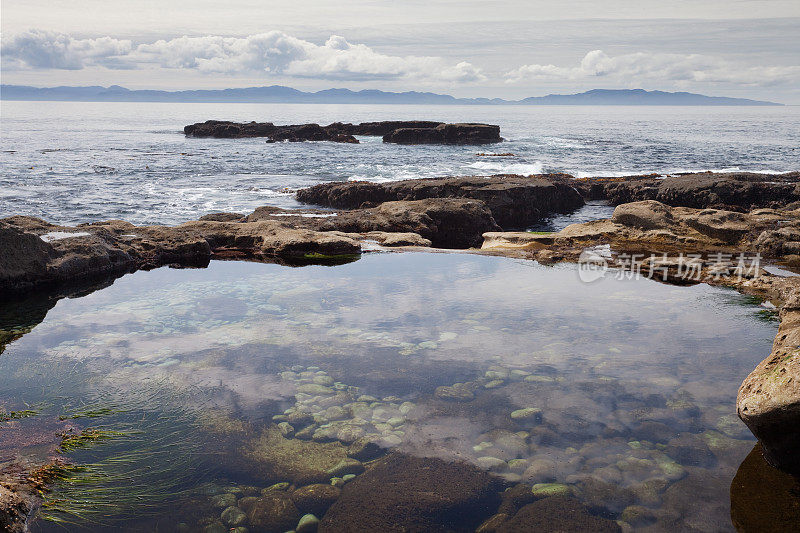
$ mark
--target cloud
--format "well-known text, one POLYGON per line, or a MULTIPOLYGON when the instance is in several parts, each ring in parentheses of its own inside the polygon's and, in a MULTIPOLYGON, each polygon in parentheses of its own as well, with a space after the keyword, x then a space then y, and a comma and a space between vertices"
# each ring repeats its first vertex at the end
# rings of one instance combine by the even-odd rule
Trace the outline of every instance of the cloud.
POLYGON ((108 59, 130 53, 133 49, 133 43, 128 40, 122 40, 105 37, 94 39, 75 39, 65 34, 35 30, 31 30, 2 40, 2 60, 4 69, 41 68, 76 70, 81 69, 90 64, 103 65, 108 59))
POLYGON ((218 36, 182 37, 135 45, 130 41, 105 37, 94 39, 77 39, 67 34, 33 30, 2 39, 3 68, 10 70, 35 69, 63 69, 74 70, 97 66, 113 69, 127 69, 156 67, 170 69, 189 69, 212 74, 251 74, 256 72, 302 78, 356 80, 397 79, 470 82, 486 80, 481 70, 468 62, 461 62, 454 65, 439 57, 421 56, 393 56, 380 53, 363 44, 351 44, 344 37, 333 35, 322 46, 276 30, 240 38, 218 36))
POLYGON ((730 83, 749 85, 771 85, 791 82, 800 78, 800 66, 744 66, 716 57, 698 54, 638 53, 609 56, 601 50, 593 50, 586 54, 578 66, 564 67, 548 64, 534 64, 524 65, 505 74, 506 82, 512 84, 533 80, 585 80, 595 78, 608 78, 618 80, 638 81, 648 79, 663 81, 687 82, 730 83))

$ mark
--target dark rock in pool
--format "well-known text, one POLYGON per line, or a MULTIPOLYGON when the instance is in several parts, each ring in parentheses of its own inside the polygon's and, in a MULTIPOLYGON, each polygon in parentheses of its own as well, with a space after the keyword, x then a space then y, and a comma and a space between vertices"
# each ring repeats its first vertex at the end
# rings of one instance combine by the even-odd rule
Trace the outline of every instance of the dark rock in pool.
POLYGON ((341 488, 328 484, 312 484, 297 489, 291 495, 292 500, 299 511, 304 514, 309 513, 318 516, 323 516, 327 510, 339 497, 341 493, 341 488))
POLYGON ((621 528, 617 523, 611 520, 590 514, 586 508, 577 499, 563 496, 553 496, 525 505, 510 519, 502 524, 496 531, 503 533, 514 533, 526 531, 547 533, 545 532, 620 532, 621 528))
POLYGON ((280 491, 274 491, 259 498, 250 505, 247 515, 250 526, 256 530, 271 533, 281 533, 293 529, 301 515, 291 498, 287 493, 280 491))
POLYGON ((415 457, 402 454, 393 454, 380 460, 366 472, 344 486, 341 496, 326 513, 320 524, 319 533, 377 531, 385 532, 414 531, 473 531, 481 522, 494 513, 499 502, 500 481, 474 466, 463 463, 447 462, 440 459, 415 457))
POLYGON ((416 179, 379 184, 366 182, 335 182, 322 184, 298 191, 296 197, 300 202, 341 209, 352 209, 375 206, 384 202, 402 200, 418 200, 432 198, 469 198, 482 201, 489 208, 495 221, 503 228, 524 228, 553 213, 568 213, 584 205, 581 195, 564 179, 564 175, 496 175, 487 177, 459 177, 416 179))
POLYGON ((756 445, 740 466, 730 486, 731 510, 731 519, 737 531, 748 532, 767 531, 777 533, 797 532, 800 521, 800 479, 780 471, 768 464, 764 459, 759 445, 756 445))
POLYGON ((484 124, 468 124, 441 124, 431 128, 399 128, 383 136, 383 141, 388 143, 405 144, 437 144, 460 145, 473 145, 497 143, 502 141, 499 126, 484 124))
POLYGON ((185 126, 184 133, 189 136, 200 137, 231 138, 266 137, 271 142, 327 141, 345 143, 359 143, 354 135, 371 136, 383 136, 383 142, 405 144, 455 144, 459 145, 496 143, 501 141, 499 126, 486 124, 448 124, 432 121, 389 121, 352 124, 339 122, 324 126, 315 123, 294 125, 277 125, 268 122, 262 123, 253 122, 241 123, 226 121, 211 120, 185 126))
POLYGON ((765 174, 745 172, 715 173, 705 172, 662 177, 658 175, 615 178, 589 178, 572 181, 586 199, 605 199, 614 205, 645 200, 655 200, 674 207, 713 208, 733 210, 747 210, 766 207, 778 208, 800 200, 800 172, 791 172, 783 174, 765 174))
POLYGON ((682 465, 689 466, 697 466, 707 468, 714 466, 717 462, 715 456, 702 438, 702 435, 694 434, 684 434, 669 441, 665 450, 665 453, 682 465))

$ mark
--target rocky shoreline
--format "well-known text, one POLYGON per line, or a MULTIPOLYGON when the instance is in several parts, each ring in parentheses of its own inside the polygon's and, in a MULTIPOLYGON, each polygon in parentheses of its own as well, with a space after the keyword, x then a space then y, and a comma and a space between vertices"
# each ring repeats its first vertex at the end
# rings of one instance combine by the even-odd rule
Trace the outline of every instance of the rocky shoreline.
POLYGON ((185 126, 184 131, 185 135, 194 137, 239 138, 266 137, 268 142, 285 142, 323 141, 358 144, 357 136, 381 136, 384 143, 408 144, 482 145, 502 142, 499 126, 486 124, 466 123, 457 123, 451 124, 432 121, 388 121, 354 124, 337 122, 324 126, 314 123, 294 125, 275 125, 269 122, 259 123, 255 122, 241 123, 226 121, 208 120, 208 121, 185 126))
MULTIPOLYGON (((412 180, 383 184, 363 182, 329 183, 298 191, 298 200, 318 207, 296 211, 263 206, 250 214, 216 213, 176 226, 138 226, 116 220, 65 227, 22 215, 0 219, 0 295, 8 299, 36 293, 70 295, 95 289, 128 272, 165 266, 204 267, 211 259, 242 259, 300 264, 351 260, 377 243, 383 246, 450 248, 533 259, 543 263, 570 262, 602 264, 603 268, 631 269, 631 257, 640 257, 639 272, 660 281, 679 284, 704 283, 730 287, 768 299, 780 308, 781 325, 770 355, 744 380, 738 394, 737 413, 758 439, 766 461, 787 472, 800 476, 800 295, 800 277, 769 274, 758 265, 742 264, 740 254, 759 255, 763 261, 791 268, 800 267, 800 172, 775 176, 749 173, 695 174, 667 177, 641 177, 577 180, 565 175, 467 177, 412 180), (573 225, 554 233, 519 231, 548 216, 573 211, 589 199, 604 199, 618 205, 610 219, 573 225)), ((478 468, 434 459, 419 459, 394 453, 378 459, 349 450, 336 450, 336 460, 351 459, 368 463, 348 489, 329 502, 330 509, 316 526, 320 531, 341 530, 337 516, 359 516, 361 526, 379 529, 394 520, 410 528, 437 527, 434 516, 418 516, 409 510, 419 503, 408 499, 422 484, 448 496, 437 503, 443 516, 483 508, 472 520, 479 531, 511 531, 533 526, 550 507, 574 510, 559 518, 565 524, 618 532, 618 524, 587 513, 585 507, 567 493, 534 497, 530 487, 499 492, 503 485, 478 468), (381 484, 382 468, 397 472, 398 464, 410 472, 423 470, 437 473, 433 478, 403 477, 394 491, 381 484), (370 514, 358 510, 366 497, 374 499, 370 514)), ((254 521, 264 509, 294 509, 284 525, 291 529, 310 507, 298 503, 302 491, 320 480, 300 478, 288 492, 245 496, 234 507, 254 521)), ((7 513, 18 526, 35 503, 29 485, 17 475, 15 485, 0 479, 0 514, 7 513)), ((266 438, 286 446, 287 435, 270 433, 266 438)), ((303 428, 295 421, 291 431, 303 428)))

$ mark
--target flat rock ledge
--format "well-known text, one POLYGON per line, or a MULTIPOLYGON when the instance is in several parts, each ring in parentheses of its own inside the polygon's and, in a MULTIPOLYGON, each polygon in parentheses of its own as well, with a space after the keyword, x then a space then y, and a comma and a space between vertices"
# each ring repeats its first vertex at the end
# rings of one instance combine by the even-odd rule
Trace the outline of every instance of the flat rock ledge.
POLYGON ((746 172, 734 172, 716 173, 708 172, 679 174, 666 176, 655 174, 639 176, 574 179, 573 184, 585 198, 592 200, 608 200, 612 205, 647 200, 654 200, 673 206, 700 208, 715 208, 740 211, 750 210, 761 207, 783 207, 800 200, 800 172, 795 171, 781 174, 769 174, 746 172))
POLYGON ((434 198, 466 198, 480 201, 487 206, 496 223, 504 229, 525 228, 550 215, 557 213, 568 213, 584 205, 583 197, 571 184, 570 176, 562 174, 527 175, 505 175, 414 179, 385 183, 375 183, 362 181, 325 183, 298 191, 296 197, 300 202, 339 209, 354 209, 377 206, 385 202, 429 199, 434 198))
POLYGON ((35 288, 81 281, 94 278, 114 277, 141 269, 149 269, 167 265, 190 267, 205 267, 212 257, 230 257, 300 261, 309 257, 335 257, 360 253, 360 245, 352 236, 295 227, 279 220, 247 223, 202 221, 189 222, 175 227, 153 226, 138 226, 122 221, 115 220, 70 227, 58 226, 33 217, 15 216, 0 220, 0 247, 3 251, 0 261, 0 294, 21 293, 35 288))
POLYGON ((678 285, 703 282, 730 287, 768 299, 779 306, 781 323, 771 352, 743 382, 738 392, 737 409, 739 416, 758 439, 768 462, 789 473, 800 475, 800 277, 772 275, 748 261, 740 269, 737 254, 761 254, 761 264, 772 263, 794 267, 800 266, 800 208, 791 205, 780 209, 756 209, 745 213, 718 209, 697 209, 671 206, 652 200, 618 205, 611 219, 571 225, 557 233, 501 232, 486 232, 482 249, 486 252, 526 257, 549 263, 564 261, 583 263, 588 258, 602 267, 630 269, 630 256, 640 254, 640 274, 678 285), (696 269, 696 277, 686 278, 690 265, 696 269))
POLYGON ((327 141, 345 143, 359 143, 355 136, 381 136, 386 143, 411 144, 481 145, 501 142, 500 129, 497 125, 469 123, 459 123, 451 124, 433 121, 388 121, 354 124, 337 122, 324 126, 314 123, 294 125, 278 125, 268 122, 239 123, 228 121, 207 120, 209 121, 184 126, 184 132, 187 136, 200 137, 231 138, 266 137, 268 142, 278 142, 327 141))
POLYGON ((444 248, 480 247, 483 233, 500 229, 484 202, 463 198, 431 198, 423 200, 386 202, 376 207, 342 212, 311 210, 286 210, 265 206, 248 215, 233 213, 216 213, 176 226, 136 226, 127 222, 115 220, 84 224, 74 227, 59 226, 34 217, 14 216, 0 220, 0 294, 23 293, 32 289, 115 277, 141 269, 150 269, 162 266, 205 267, 211 259, 244 259, 298 264, 336 262, 352 258, 374 242, 385 246, 434 246, 444 248))

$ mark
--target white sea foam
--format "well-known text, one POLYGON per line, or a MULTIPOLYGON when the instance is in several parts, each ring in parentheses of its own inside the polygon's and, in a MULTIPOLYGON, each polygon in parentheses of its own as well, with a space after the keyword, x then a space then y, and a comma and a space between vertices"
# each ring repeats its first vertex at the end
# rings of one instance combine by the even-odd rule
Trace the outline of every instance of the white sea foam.
POLYGON ((39 237, 46 242, 51 242, 64 239, 80 237, 88 236, 91 234, 88 232, 66 232, 54 231, 43 234, 39 237))
POLYGON ((467 167, 497 174, 520 174, 524 175, 535 174, 539 174, 543 172, 543 164, 538 161, 531 163, 511 163, 499 161, 476 161, 467 167))

